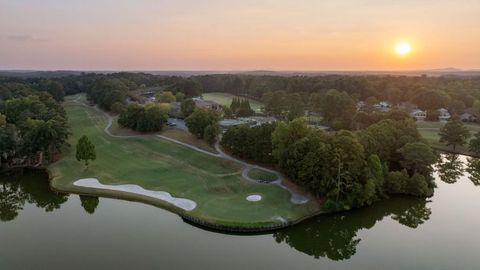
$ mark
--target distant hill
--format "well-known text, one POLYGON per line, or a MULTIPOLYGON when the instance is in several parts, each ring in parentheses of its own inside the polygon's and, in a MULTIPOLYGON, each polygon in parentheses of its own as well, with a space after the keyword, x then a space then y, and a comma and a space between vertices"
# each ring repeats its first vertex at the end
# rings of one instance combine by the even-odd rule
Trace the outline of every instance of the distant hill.
MULTIPOLYGON (((156 75, 173 76, 179 76, 183 77, 214 74, 234 74, 264 76, 314 76, 337 75, 349 75, 353 76, 370 75, 415 76, 419 76, 423 75, 432 76, 480 76, 480 69, 468 69, 444 68, 442 69, 410 70, 400 71, 376 70, 368 70, 364 71, 360 70, 349 70, 345 71, 339 70, 309 71, 286 71, 264 70, 238 71, 232 70, 216 71, 212 70, 208 71, 202 70, 186 70, 144 71, 140 70, 136 71, 125 71, 135 73, 144 73, 156 75)), ((121 70, 115 71, 110 71, 106 70, 102 71, 74 71, 64 70, 52 71, 30 70, 0 70, 0 76, 7 77, 34 78, 56 78, 74 75, 80 75, 84 72, 88 73, 107 74, 121 72, 121 70)))
POLYGON ((80 71, 45 71, 13 70, 3 70, 5 71, 0 70, 0 77, 9 77, 30 78, 56 78, 68 76, 73 75, 80 75, 83 73, 80 71))

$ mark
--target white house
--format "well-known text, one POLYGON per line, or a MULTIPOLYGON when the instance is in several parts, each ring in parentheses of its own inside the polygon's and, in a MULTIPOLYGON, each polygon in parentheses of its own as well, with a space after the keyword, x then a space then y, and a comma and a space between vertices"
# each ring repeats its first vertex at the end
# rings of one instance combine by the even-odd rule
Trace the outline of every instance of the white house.
POLYGON ((448 121, 451 117, 451 116, 448 110, 444 108, 439 108, 441 109, 438 109, 439 116, 438 117, 439 121, 443 121, 444 122, 448 121))
POLYGON ((423 121, 425 120, 427 116, 427 112, 426 111, 418 110, 420 109, 416 109, 414 110, 410 113, 410 115, 413 119, 414 118, 418 121, 423 121))
POLYGON ((199 97, 195 97, 191 99, 195 102, 195 103, 197 107, 201 108, 208 109, 216 111, 220 111, 221 109, 221 105, 214 101, 209 100, 205 100, 199 97))
POLYGON ((385 101, 381 101, 383 102, 379 102, 379 103, 374 105, 374 107, 378 110, 383 112, 387 112, 391 110, 390 109, 391 105, 387 102, 385 101))
POLYGON ((474 115, 470 113, 466 112, 461 115, 460 116, 460 120, 464 122, 473 122, 477 121, 477 117, 474 115))

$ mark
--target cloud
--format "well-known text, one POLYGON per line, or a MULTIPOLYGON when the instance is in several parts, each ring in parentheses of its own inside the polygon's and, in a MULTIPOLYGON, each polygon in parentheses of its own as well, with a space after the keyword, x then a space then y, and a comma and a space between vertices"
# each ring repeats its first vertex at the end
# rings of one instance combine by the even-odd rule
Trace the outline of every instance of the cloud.
POLYGON ((49 41, 48 39, 40 38, 35 37, 30 35, 22 35, 17 34, 13 35, 9 35, 7 36, 7 40, 15 42, 44 42, 49 41))

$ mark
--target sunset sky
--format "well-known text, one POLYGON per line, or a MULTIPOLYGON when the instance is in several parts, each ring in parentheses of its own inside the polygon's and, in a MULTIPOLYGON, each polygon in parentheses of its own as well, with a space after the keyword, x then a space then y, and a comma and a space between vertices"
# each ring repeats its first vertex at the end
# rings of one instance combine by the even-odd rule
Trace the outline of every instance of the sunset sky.
POLYGON ((50 69, 101 70, 244 70, 261 69, 284 70, 394 70, 456 67, 460 68, 480 68, 480 0, 331 0, 245 0, 239 1, 217 0, 174 0, 0 0, 0 69, 50 69), (395 54, 395 45, 402 41, 410 43, 413 51, 403 57, 395 54))

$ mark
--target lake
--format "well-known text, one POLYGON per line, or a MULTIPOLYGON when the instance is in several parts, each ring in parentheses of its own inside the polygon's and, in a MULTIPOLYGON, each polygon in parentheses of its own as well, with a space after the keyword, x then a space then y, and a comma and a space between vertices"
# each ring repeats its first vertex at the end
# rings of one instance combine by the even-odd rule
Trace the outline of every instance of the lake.
POLYGON ((238 269, 456 269, 480 269, 480 238, 476 231, 480 226, 480 191, 478 170, 480 161, 475 160, 470 167, 474 176, 461 171, 467 164, 467 158, 446 156, 444 160, 435 173, 437 188, 433 198, 392 197, 365 208, 337 214, 319 216, 293 227, 261 235, 231 235, 208 231, 186 223, 177 215, 155 207, 134 202, 102 198, 81 197, 77 195, 58 195, 50 191, 45 172, 29 171, 22 176, 0 177, 0 269, 238 269))

